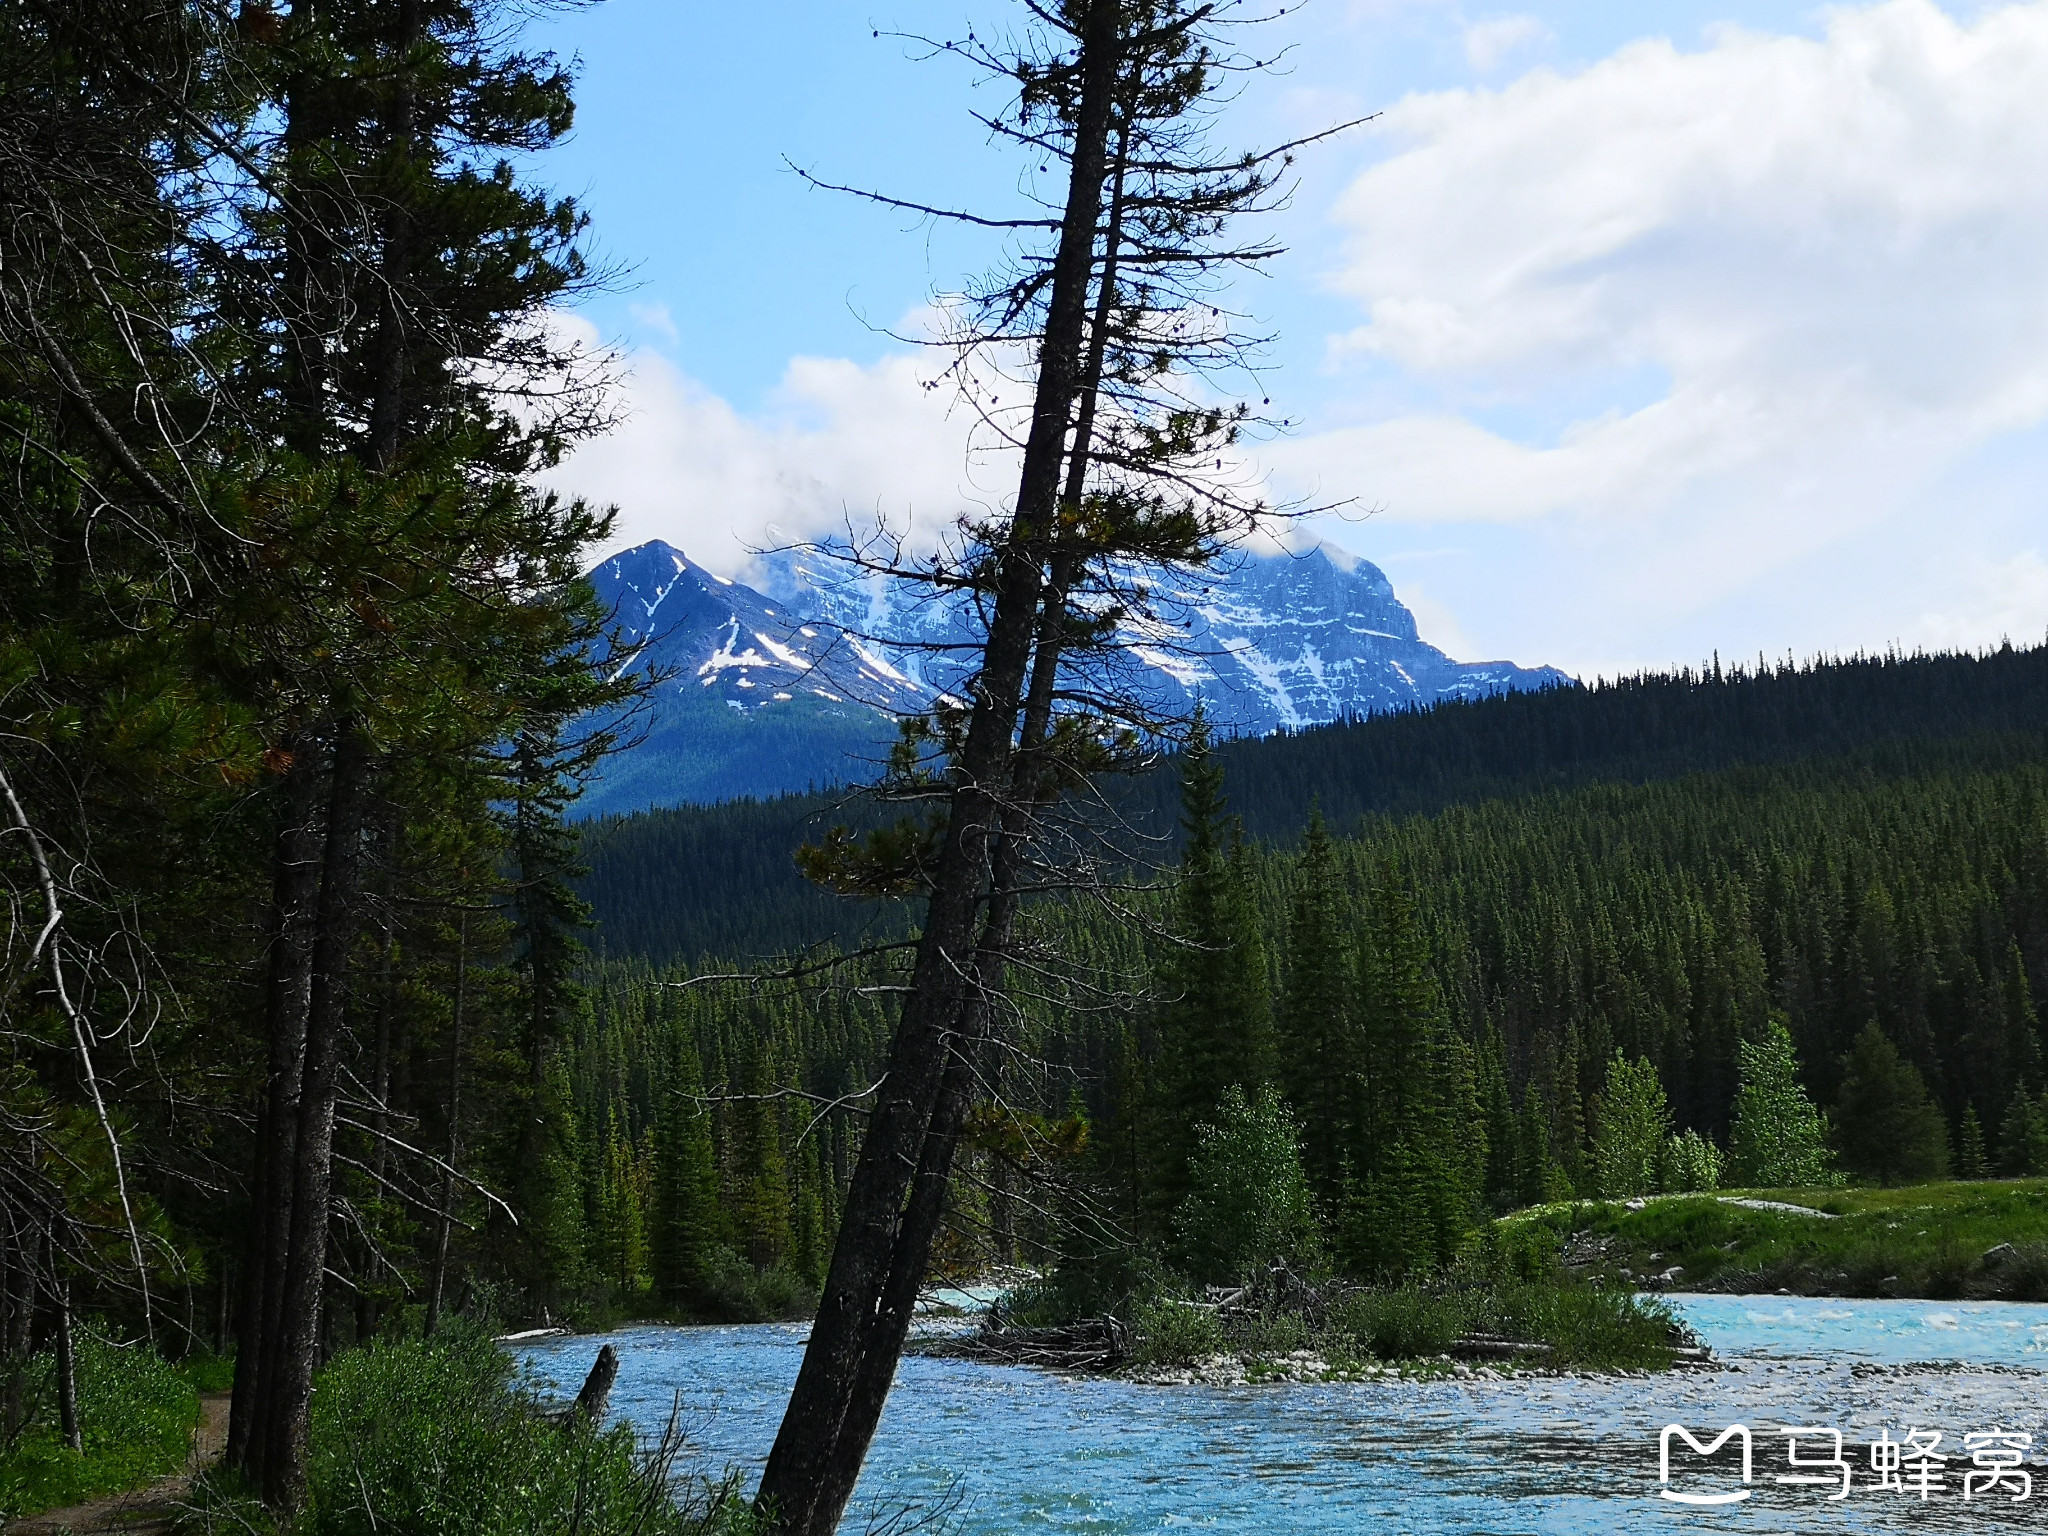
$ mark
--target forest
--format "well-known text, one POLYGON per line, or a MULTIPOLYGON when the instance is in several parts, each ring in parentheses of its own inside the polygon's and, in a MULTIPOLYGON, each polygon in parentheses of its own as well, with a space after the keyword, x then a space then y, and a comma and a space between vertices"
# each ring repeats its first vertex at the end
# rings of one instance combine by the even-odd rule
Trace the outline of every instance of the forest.
MULTIPOLYGON (((1485 1216, 1542 1200, 1700 1186, 1822 1183, 1823 1165, 1867 1180, 2048 1173, 2038 987, 2048 965, 2048 771, 2038 733, 1941 736, 1892 714, 1901 739, 1862 750, 1562 790, 1543 787, 1416 816, 1364 816, 1338 836, 1314 806, 1280 847, 1244 838, 1232 809, 1237 768, 1258 784, 1261 753, 1300 753, 1301 738, 1216 751, 1182 781, 1181 842, 1165 867, 1134 881, 1123 921, 1093 903, 1049 899, 1033 917, 1064 970, 1021 988, 999 1087, 1009 1118, 982 1128, 955 1194, 951 1260, 964 1274, 992 1264, 1056 1264, 1082 1228, 1199 1270, 1175 1230, 1198 1125, 1215 1125, 1233 1085, 1249 1126, 1265 1089, 1294 1125, 1321 1240, 1360 1274, 1441 1269, 1485 1216), (1813 1167, 1768 1166, 1741 1143, 1744 1052, 1777 1051, 1778 1088, 1829 1119, 1807 1150, 1813 1167), (1390 1141, 1413 1143, 1406 1201, 1434 1212, 1425 1222, 1374 1216, 1367 1186, 1390 1141), (1378 1102, 1372 1083, 1419 1087, 1418 1103, 1378 1102), (1633 1173, 1620 1144, 1626 1102, 1637 1147, 1633 1173), (1413 1254, 1384 1235, 1433 1231, 1413 1254)), ((578 1038, 577 1116, 595 1127, 586 1166, 640 1170, 636 1288, 706 1284, 658 1253, 747 1252, 814 1281, 812 1223, 829 1219, 856 1093, 882 1069, 872 990, 759 979, 687 984, 728 966, 699 959, 666 966, 610 955, 592 968, 592 1011, 578 1038), (688 1104, 712 1099, 696 1157, 717 1202, 684 1206, 656 1198, 677 1072, 688 1104)), ((1572 710, 1573 694, 1458 706, 1442 729, 1461 734, 1490 711, 1572 710)), ((1856 684, 1899 664, 1856 663, 1829 676, 1841 714, 1856 712, 1856 684)), ((756 833, 764 810, 741 805, 736 829, 756 833)), ((1738 756, 1733 743, 1705 740, 1703 758, 1738 756)), ((1436 717, 1386 722, 1416 738, 1436 717)), ((1987 663, 1943 658, 1954 674, 1987 663)))

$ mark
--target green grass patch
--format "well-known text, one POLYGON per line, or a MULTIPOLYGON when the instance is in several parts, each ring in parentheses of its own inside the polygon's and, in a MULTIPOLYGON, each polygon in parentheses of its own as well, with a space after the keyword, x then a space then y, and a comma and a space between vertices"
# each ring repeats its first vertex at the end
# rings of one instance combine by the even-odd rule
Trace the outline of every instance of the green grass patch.
POLYGON ((86 1327, 75 1336, 74 1352, 82 1451, 73 1451, 59 1435, 54 1360, 47 1353, 31 1360, 22 1386, 30 1410, 22 1431, 0 1460, 0 1517, 12 1518, 138 1487, 185 1466, 199 1409, 198 1393, 184 1375, 143 1344, 122 1345, 86 1327))
POLYGON ((1675 1289, 1974 1299, 2048 1300, 2048 1180, 2032 1179, 1864 1188, 1748 1190, 1649 1199, 1637 1209, 1611 1201, 1546 1206, 1501 1220, 1502 1244, 1612 1285, 1641 1284, 1676 1268, 1675 1289), (1775 1201, 1809 1208, 1820 1216, 1730 1204, 1730 1198, 1775 1201))

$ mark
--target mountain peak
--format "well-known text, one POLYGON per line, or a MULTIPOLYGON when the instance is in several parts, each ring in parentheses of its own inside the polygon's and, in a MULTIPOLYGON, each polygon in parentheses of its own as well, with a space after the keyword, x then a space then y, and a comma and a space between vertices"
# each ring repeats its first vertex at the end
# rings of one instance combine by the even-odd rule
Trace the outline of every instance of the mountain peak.
MULTIPOLYGON (((609 768, 579 809, 589 813, 780 792, 865 777, 879 764, 898 714, 923 710, 951 685, 977 633, 965 608, 786 549, 762 560, 763 590, 708 572, 658 538, 610 557, 589 573, 599 596, 611 606, 626 650, 617 664, 659 672, 644 740, 609 768)), ((1152 612, 1129 619, 1121 635, 1118 680, 1162 718, 1187 715, 1199 699, 1221 735, 1258 735, 1459 698, 1572 683, 1556 669, 1454 661, 1420 638, 1415 620, 1377 565, 1320 540, 1296 551, 1236 553, 1212 569, 1179 572, 1153 584, 1152 612)))

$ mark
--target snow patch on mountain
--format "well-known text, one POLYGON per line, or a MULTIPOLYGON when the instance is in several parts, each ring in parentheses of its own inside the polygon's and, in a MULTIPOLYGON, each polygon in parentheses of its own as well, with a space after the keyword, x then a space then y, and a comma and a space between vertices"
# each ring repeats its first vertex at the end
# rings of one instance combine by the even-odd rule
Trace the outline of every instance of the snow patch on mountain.
MULTIPOLYGON (((963 604, 855 570, 814 550, 784 550, 761 558, 758 588, 709 573, 668 544, 655 540, 601 562, 590 578, 621 631, 618 666, 657 676, 643 741, 627 755, 688 751, 688 711, 716 699, 743 718, 775 725, 783 770, 751 767, 745 785, 708 794, 702 786, 720 782, 715 762, 672 777, 676 791, 663 801, 658 763, 642 760, 630 775, 637 804, 720 798, 844 781, 862 768, 848 759, 847 741, 885 741, 890 721, 959 689, 977 633, 963 604)), ((1322 543, 1296 553, 1242 554, 1217 569, 1177 573, 1153 585, 1150 611, 1121 624, 1117 681, 1162 715, 1186 715, 1199 700, 1219 734, 1253 735, 1499 692, 1572 684, 1560 670, 1504 662, 1458 663, 1420 638, 1414 618, 1379 567, 1347 551, 1322 543)), ((631 809, 616 793, 592 801, 606 810, 631 809)))

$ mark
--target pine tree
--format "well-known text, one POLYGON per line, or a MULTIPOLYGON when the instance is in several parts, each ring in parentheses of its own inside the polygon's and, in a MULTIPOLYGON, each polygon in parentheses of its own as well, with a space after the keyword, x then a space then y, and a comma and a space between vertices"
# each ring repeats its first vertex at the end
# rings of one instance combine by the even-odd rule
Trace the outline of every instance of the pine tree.
POLYGON ((745 1256, 759 1269, 780 1265, 789 1255, 791 1203, 782 1128, 781 1099, 773 1096, 782 1085, 770 1058, 771 1048, 765 1041, 755 1047, 746 1081, 748 1098, 740 1107, 740 1189, 737 1215, 745 1256))
POLYGON ((1517 1131, 1516 1201, 1520 1206, 1531 1206, 1571 1196, 1571 1189, 1563 1170, 1550 1155, 1550 1110, 1536 1081, 1525 1084, 1517 1131))
POLYGON ((1596 1193, 1596 1181, 1586 1156, 1587 1132, 1581 1089, 1581 1043, 1576 1021, 1566 1026, 1555 1066, 1553 1091, 1555 1096, 1552 1112, 1553 1154, 1571 1193, 1582 1196, 1596 1193))
POLYGON ((2048 1173, 2048 1117, 2023 1085, 2016 1088, 2001 1126, 1999 1141, 1999 1169, 2006 1176, 2021 1177, 2048 1173))
POLYGON ((639 1152, 616 1117, 608 1116, 604 1137, 598 1145, 591 1215, 591 1247, 596 1267, 621 1300, 629 1305, 637 1293, 646 1265, 645 1218, 645 1181, 639 1152))
POLYGON ((1346 945, 1340 912, 1343 896, 1332 844, 1318 807, 1312 812, 1294 872, 1294 891, 1288 931, 1287 973, 1277 1018, 1281 1082, 1300 1122, 1305 1161, 1314 1193, 1326 1210, 1335 1210, 1339 1196, 1347 1135, 1356 1118, 1355 1086, 1358 1061, 1352 991, 1355 962, 1346 945))
POLYGON ((1469 1046, 1451 1030, 1412 899, 1390 867, 1383 870, 1368 911, 1359 972, 1360 1116, 1351 1136, 1350 1161, 1352 1176, 1341 1226, 1348 1262, 1360 1272, 1399 1276, 1426 1273, 1448 1260, 1477 1219, 1489 1153, 1469 1046))
POLYGON ((669 1053, 663 1095, 655 1128, 653 1226, 649 1254, 657 1293, 671 1308, 688 1300, 704 1283, 706 1258, 723 1237, 715 1156, 699 1056, 683 1025, 670 1026, 669 1053))
POLYGON ((1954 1166, 1957 1177, 1964 1180, 1980 1180, 1986 1177, 1989 1170, 1982 1127, 1973 1103, 1965 1107, 1959 1126, 1957 1152, 1954 1166))
POLYGON ((1782 1019, 1773 1017, 1761 1040, 1739 1045, 1739 1081, 1730 1134, 1730 1174, 1736 1184, 1749 1187, 1799 1187, 1825 1185, 1834 1180, 1825 1122, 1798 1082, 1794 1043, 1782 1019))
POLYGON ((1903 1057, 1875 1021, 1866 1026, 1845 1062, 1836 1120, 1843 1161, 1852 1171, 1890 1184, 1938 1178, 1947 1172, 1949 1134, 1939 1108, 1931 1101, 1919 1072, 1903 1057))
POLYGON ((1196 1127, 1214 1122, 1225 1091, 1234 1085, 1249 1095, 1267 1083, 1273 1067, 1271 1000, 1260 920, 1247 887, 1250 856, 1234 833, 1225 808, 1222 769, 1210 748, 1206 725, 1198 717, 1183 762, 1183 852, 1174 900, 1174 941, 1159 965, 1162 1002, 1159 1013, 1161 1112, 1157 1120, 1158 1155, 1154 1196, 1167 1212, 1177 1208, 1187 1189, 1187 1166, 1196 1144, 1196 1127))
POLYGON ((1506 1211, 1518 1203, 1525 1181, 1525 1154, 1522 1144, 1523 1122, 1513 1106, 1502 1060, 1502 1045, 1497 1031, 1489 1019, 1478 1062, 1478 1094, 1483 1114, 1487 1152, 1484 1197, 1495 1211, 1506 1211))

